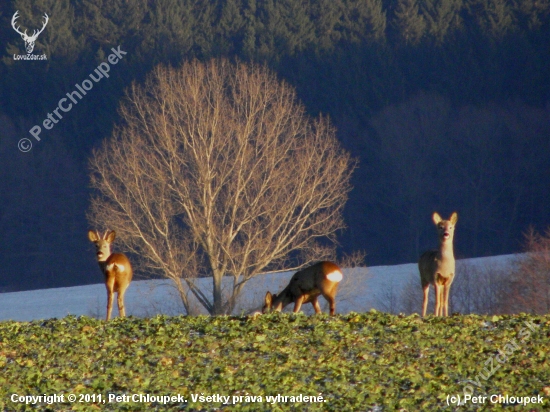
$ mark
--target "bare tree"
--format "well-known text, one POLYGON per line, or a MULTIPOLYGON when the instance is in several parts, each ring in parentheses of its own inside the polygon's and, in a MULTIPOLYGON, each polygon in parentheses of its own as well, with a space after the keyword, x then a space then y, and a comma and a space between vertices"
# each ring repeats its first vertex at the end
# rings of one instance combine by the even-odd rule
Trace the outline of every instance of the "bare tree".
POLYGON ((480 314, 494 314, 503 312, 499 306, 499 297, 508 292, 505 285, 509 270, 508 262, 499 264, 494 263, 481 265, 470 263, 463 261, 457 261, 457 275, 453 285, 454 291, 451 292, 451 307, 454 312, 465 314, 473 313, 480 314))
POLYGON ((550 313, 550 227, 544 235, 538 233, 531 227, 525 235, 525 249, 526 253, 518 256, 513 263, 513 268, 510 274, 508 284, 509 289, 507 294, 500 294, 500 303, 503 308, 508 309, 502 311, 514 313, 523 312, 542 314, 550 313))
POLYGON ((393 277, 389 282, 384 288, 375 293, 376 301, 377 305, 382 311, 387 312, 393 314, 398 314, 402 309, 402 298, 401 300, 402 291, 400 294, 397 288, 393 277))
MULTIPOLYGON (((417 313, 422 314, 422 295, 419 291, 421 284, 417 274, 408 280, 401 291, 400 300, 403 312, 408 314, 417 313)), ((427 313, 433 313, 434 311, 435 294, 432 287, 430 293, 427 313)))
MULTIPOLYGON (((453 313, 469 314, 473 313, 480 314, 493 314, 507 312, 502 307, 507 307, 508 301, 504 302, 503 297, 507 297, 509 293, 508 282, 508 274, 510 270, 508 261, 497 263, 493 262, 486 264, 475 263, 467 260, 457 260, 456 265, 456 276, 451 289, 449 307, 453 313)), ((420 281, 415 277, 410 279, 401 291, 400 300, 405 313, 411 313, 420 312, 422 305, 422 295, 419 291, 420 287, 420 281)), ((427 314, 433 312, 435 297, 431 290, 427 314)))
POLYGON ((142 86, 132 85, 120 109, 123 122, 91 157, 91 182, 99 194, 92 199, 89 219, 94 226, 106 226, 117 231, 128 249, 139 257, 138 267, 145 272, 162 275, 175 281, 187 313, 191 308, 189 291, 210 314, 231 313, 246 282, 262 271, 278 269, 284 264, 297 267, 325 257, 311 251, 331 251, 319 246, 319 241, 334 245, 336 231, 344 226, 341 213, 350 188, 349 180, 356 162, 339 145, 329 121, 322 117, 311 119, 297 100, 295 91, 264 67, 230 63, 224 60, 214 60, 207 64, 196 61, 186 63, 179 69, 157 67, 142 86), (213 282, 211 292, 200 287, 196 277, 212 276, 213 282))

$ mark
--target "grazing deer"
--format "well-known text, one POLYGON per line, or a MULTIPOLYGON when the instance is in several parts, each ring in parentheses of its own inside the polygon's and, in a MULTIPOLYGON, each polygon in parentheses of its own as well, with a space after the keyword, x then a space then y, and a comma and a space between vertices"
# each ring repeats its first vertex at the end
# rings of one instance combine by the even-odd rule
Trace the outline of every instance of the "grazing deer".
POLYGON ((319 295, 323 295, 330 305, 330 314, 334 316, 336 307, 335 300, 339 283, 343 277, 342 271, 336 264, 327 261, 323 261, 299 271, 293 275, 288 285, 283 291, 278 294, 272 294, 268 291, 265 297, 265 303, 262 309, 263 314, 272 310, 279 311, 292 302, 294 302, 294 313, 299 311, 303 303, 312 303, 316 313, 322 313, 318 300, 319 295))
POLYGON ((96 245, 96 254, 100 268, 105 277, 105 282, 107 290, 107 309, 106 320, 110 319, 112 310, 113 296, 116 291, 117 295, 117 302, 120 316, 125 318, 124 296, 125 292, 131 281, 133 272, 130 262, 124 254, 116 253, 111 253, 111 245, 115 239, 116 235, 115 231, 106 231, 102 238, 98 232, 90 230, 88 233, 88 239, 96 245))
POLYGON ((424 252, 421 256, 418 263, 423 293, 423 301, 422 316, 426 316, 430 284, 434 285, 435 295, 435 307, 434 314, 437 316, 448 316, 448 303, 450 288, 455 275, 455 260, 453 250, 453 243, 454 231, 458 216, 455 211, 448 220, 443 220, 436 211, 431 217, 437 228, 439 243, 439 249, 424 252))
POLYGON ((11 21, 13 29, 19 34, 20 34, 25 43, 25 47, 28 54, 32 53, 38 36, 42 33, 48 23, 49 19, 48 15, 45 13, 43 18, 45 20, 41 29, 39 30, 34 30, 31 36, 27 35, 27 29, 23 32, 20 31, 20 26, 16 26, 16 20, 18 19, 19 15, 18 16, 19 11, 16 11, 12 18, 12 21, 11 21))

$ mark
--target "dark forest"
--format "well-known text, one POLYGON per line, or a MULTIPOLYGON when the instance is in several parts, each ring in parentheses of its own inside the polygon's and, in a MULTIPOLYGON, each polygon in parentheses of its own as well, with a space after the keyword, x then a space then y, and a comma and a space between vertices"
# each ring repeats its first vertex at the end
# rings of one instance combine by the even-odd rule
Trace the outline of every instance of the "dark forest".
POLYGON ((550 0, 278 0, 11 0, 0 3, 0 233, 0 292, 96 283, 101 281, 86 233, 88 228, 86 213, 91 195, 88 162, 91 152, 111 133, 119 118, 117 110, 128 86, 141 82, 157 64, 177 66, 190 59, 205 61, 218 57, 265 64, 295 88, 310 115, 328 115, 343 146, 359 161, 344 214, 347 228, 339 233, 340 253, 364 250, 367 266, 415 262, 422 251, 436 245, 431 215, 436 210, 446 217, 456 210, 460 217, 455 239, 455 254, 459 258, 521 252, 525 233, 531 226, 541 231, 550 225, 550 159, 550 0), (58 106, 58 101, 85 79, 117 47, 128 53, 50 130, 43 130, 37 142, 28 132, 58 106), (21 28, 31 31, 41 26, 46 12, 50 22, 36 41, 35 53, 47 55, 46 61, 18 61, 12 55, 25 53, 24 44, 10 22, 18 9, 21 28), (26 154, 16 148, 20 138, 31 138, 34 148, 26 154))

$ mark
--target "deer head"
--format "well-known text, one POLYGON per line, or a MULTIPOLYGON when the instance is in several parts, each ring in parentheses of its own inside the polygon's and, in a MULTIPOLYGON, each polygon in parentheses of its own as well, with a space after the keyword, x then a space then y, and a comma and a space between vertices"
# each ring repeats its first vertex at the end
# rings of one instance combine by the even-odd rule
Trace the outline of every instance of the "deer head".
POLYGON ((96 247, 96 255, 99 262, 104 262, 110 257, 111 253, 111 245, 114 241, 116 236, 116 232, 107 230, 103 236, 100 235, 98 231, 94 231, 90 230, 88 233, 88 237, 90 241, 94 243, 96 247))
POLYGON ((438 234, 439 239, 441 243, 444 243, 450 241, 449 243, 452 243, 454 232, 454 228, 458 219, 458 215, 454 211, 449 220, 445 220, 436 212, 432 215, 432 219, 437 228, 438 234))
POLYGON ((19 29, 20 26, 16 26, 16 21, 19 16, 17 11, 16 11, 11 21, 13 29, 20 34, 25 43, 25 47, 28 54, 32 53, 35 45, 35 42, 38 36, 45 28, 49 20, 48 16, 45 12, 44 17, 45 20, 41 29, 39 30, 34 30, 32 36, 27 36, 27 29, 25 32, 21 32, 19 29))

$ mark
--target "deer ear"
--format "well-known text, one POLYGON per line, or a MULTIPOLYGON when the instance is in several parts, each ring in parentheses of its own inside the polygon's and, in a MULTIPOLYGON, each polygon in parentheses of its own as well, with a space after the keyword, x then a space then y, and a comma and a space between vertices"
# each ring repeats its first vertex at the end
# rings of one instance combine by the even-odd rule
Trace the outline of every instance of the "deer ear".
POLYGON ((105 239, 108 243, 113 243, 116 237, 116 233, 113 229, 113 231, 107 231, 104 237, 105 239))
POLYGON ((457 212, 453 212, 453 213, 450 218, 450 220, 453 225, 456 224, 457 220, 458 220, 458 216, 457 212))
POLYGON ((269 307, 271 306, 273 297, 271 293, 269 291, 266 293, 265 300, 265 304, 268 308, 269 307))
POLYGON ((432 216, 432 219, 433 221, 436 225, 443 220, 440 215, 436 212, 434 212, 432 216))
POLYGON ((95 242, 99 240, 99 235, 96 231, 90 230, 88 232, 88 238, 91 242, 95 242))

